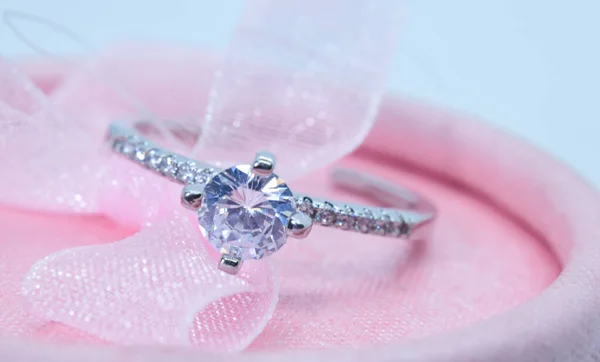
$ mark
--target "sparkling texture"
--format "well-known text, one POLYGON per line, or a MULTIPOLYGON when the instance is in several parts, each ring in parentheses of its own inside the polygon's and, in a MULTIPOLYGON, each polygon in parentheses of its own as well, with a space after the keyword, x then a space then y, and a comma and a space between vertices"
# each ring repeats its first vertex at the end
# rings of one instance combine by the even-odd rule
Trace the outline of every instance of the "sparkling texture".
POLYGON ((308 197, 302 197, 297 199, 298 210, 312 217, 314 216, 314 208, 312 200, 308 197))
POLYGON ((124 155, 131 156, 136 152, 137 145, 136 144, 136 140, 132 139, 131 140, 127 140, 123 141, 122 146, 122 152, 124 155))
POLYGON ((279 172, 291 180, 327 165, 355 149, 363 140, 374 121, 379 100, 385 88, 390 56, 395 53, 401 5, 394 1, 354 3, 349 8, 347 0, 331 0, 326 2, 252 1, 252 15, 241 19, 243 26, 232 39, 223 61, 215 75, 214 84, 210 92, 200 139, 194 152, 210 163, 226 160, 232 164, 247 162, 247 157, 259 149, 268 150, 277 155, 279 172), (264 64, 276 64, 275 71, 264 64), (330 14, 336 14, 336 21, 332 22, 330 14), (301 18, 291 14, 303 14, 301 18), (385 5, 386 11, 380 11, 385 5))
POLYGON ((136 148, 134 155, 134 156, 137 161, 144 162, 146 158, 146 153, 147 151, 144 145, 138 145, 136 148))
POLYGON ((368 233, 374 230, 376 221, 371 211, 366 209, 361 212, 357 214, 357 220, 355 226, 357 230, 363 233, 368 233))
POLYGON ((292 214, 296 211, 296 204, 291 191, 282 179, 276 175, 262 176, 252 173, 250 165, 238 165, 223 171, 214 176, 206 185, 202 204, 198 212, 199 223, 204 236, 218 251, 238 256, 244 259, 260 259, 273 253, 280 249, 287 242, 287 231, 286 227, 292 214))
POLYGON ((345 210, 340 211, 340 212, 336 219, 336 226, 344 230, 348 230, 354 227, 356 220, 355 218, 353 209, 349 207, 347 207, 343 209, 345 210))
POLYGON ((324 226, 330 226, 334 224, 336 220, 336 216, 334 206, 328 202, 324 202, 323 204, 319 204, 317 210, 315 217, 315 220, 324 226))
POLYGON ((72 326, 108 341, 124 345, 139 345, 145 343, 176 346, 192 346, 207 352, 232 352, 245 348, 249 340, 265 328, 269 313, 276 303, 277 287, 273 280, 274 275, 268 263, 249 264, 234 278, 215 269, 209 252, 210 247, 199 240, 194 223, 187 217, 176 213, 152 226, 143 228, 140 232, 116 243, 94 244, 61 251, 42 259, 32 267, 22 284, 21 296, 27 300, 29 313, 37 317, 47 318, 72 326))
POLYGON ((177 179, 182 181, 186 183, 190 183, 194 181, 195 174, 197 170, 196 169, 194 164, 189 162, 184 162, 178 167, 176 175, 177 179))
POLYGON ((212 169, 207 168, 197 172, 197 173, 194 178, 194 183, 200 184, 204 184, 213 176, 214 172, 212 169))
POLYGON ((373 232, 383 235, 388 234, 391 229, 393 224, 389 215, 383 215, 381 216, 375 220, 373 232))
POLYGON ((153 149, 147 152, 146 159, 149 167, 155 170, 158 170, 162 161, 162 157, 161 153, 157 150, 153 149))
POLYGON ((164 158, 163 158, 160 164, 160 171, 164 174, 168 176, 175 176, 177 172, 177 164, 173 157, 172 156, 168 156, 164 158))

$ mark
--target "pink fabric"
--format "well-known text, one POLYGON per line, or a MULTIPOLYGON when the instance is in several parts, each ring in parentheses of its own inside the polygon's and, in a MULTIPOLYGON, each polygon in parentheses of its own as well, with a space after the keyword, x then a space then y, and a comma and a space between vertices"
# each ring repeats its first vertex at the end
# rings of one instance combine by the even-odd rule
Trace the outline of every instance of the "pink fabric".
MULTIPOLYGON (((148 69, 157 77, 146 78, 143 59, 155 57, 157 49, 121 49, 95 59, 57 89, 49 103, 41 93, 41 111, 31 111, 27 126, 17 127, 6 148, 14 151, 26 144, 65 145, 44 154, 47 159, 39 163, 38 149, 21 158, 21 152, 10 158, 21 171, 6 184, 25 186, 0 197, 7 203, 42 209, 100 212, 125 225, 142 229, 137 235, 117 243, 62 250, 33 265, 22 289, 30 314, 78 328, 108 341, 127 344, 193 345, 205 351, 235 351, 243 348, 263 330, 277 301, 278 288, 268 260, 241 278, 227 277, 214 270, 215 260, 187 217, 171 216, 177 190, 157 178, 100 153, 89 154, 110 119, 136 120, 144 117, 167 139, 166 146, 219 165, 243 162, 258 149, 268 149, 279 157, 278 173, 288 181, 340 158, 359 146, 375 119, 373 110, 381 96, 397 21, 398 2, 388 1, 374 5, 367 2, 349 8, 343 0, 337 0, 327 5, 337 16, 333 24, 319 2, 303 1, 293 4, 268 0, 254 2, 243 18, 211 90, 207 108, 199 102, 202 76, 192 74, 193 63, 185 63, 184 79, 177 80, 170 71, 162 80, 153 68, 148 69), (199 137, 187 137, 196 144, 178 144, 167 128, 175 122, 195 132, 199 137), (166 92, 147 97, 147 88, 164 88, 166 92), (30 194, 44 196, 34 204, 21 196, 30 194), (49 159, 58 159, 62 163, 60 173, 49 159), (51 137, 58 129, 67 136, 51 137), (136 56, 124 61, 122 52, 136 56), (176 93, 165 89, 175 85, 176 93)), ((41 22, 81 43, 71 32, 44 20, 16 14, 17 20, 41 22)), ((177 66, 178 56, 172 49, 165 49, 174 62, 163 60, 162 67, 177 66)), ((30 93, 26 87, 13 97, 27 103, 30 93)), ((20 78, 6 76, 18 86, 20 78)))
POLYGON ((23 295, 28 305, 27 310, 30 314, 69 325, 106 340, 122 344, 162 344, 174 346, 194 345, 209 351, 236 351, 246 347, 263 329, 275 306, 278 290, 269 263, 251 264, 235 277, 220 272, 214 266, 218 259, 200 244, 196 245, 190 242, 197 237, 197 230, 185 215, 174 215, 123 241, 102 246, 89 246, 61 251, 34 265, 23 286, 23 295))
MULTIPOLYGON (((434 200, 440 209, 439 225, 430 244, 418 246, 397 245, 393 240, 344 234, 327 229, 317 231, 312 239, 289 245, 274 257, 275 268, 281 276, 280 300, 271 319, 249 348, 260 353, 235 356, 240 360, 302 360, 306 359, 440 361, 506 361, 591 360, 596 352, 598 311, 593 291, 598 287, 596 228, 599 220, 598 195, 566 168, 522 142, 479 123, 416 104, 391 99, 385 102, 377 124, 361 151, 340 163, 362 168, 420 190, 434 200), (327 349, 319 352, 297 352, 306 349, 327 349), (342 246, 353 246, 346 252, 340 252, 342 246), (565 268, 554 282, 562 264, 565 268), (332 352, 331 347, 347 347, 332 352), (374 242, 382 246, 372 249, 374 242)), ((16 294, 20 280, 36 259, 66 247, 110 242, 131 234, 132 222, 120 227, 96 217, 80 218, 38 215, 6 209, 0 219, 4 226, 3 257, 2 311, 7 325, 19 327, 3 333, 8 336, 94 341, 94 338, 52 323, 38 314, 26 315, 16 294), (21 227, 36 222, 37 228, 21 227)), ((104 346, 99 350, 78 347, 26 346, 30 342, 2 343, 0 357, 4 360, 108 361, 123 358, 142 360, 197 360, 200 352, 183 350, 131 349, 104 346)), ((324 172, 295 183, 294 188, 341 197, 345 195, 325 184, 324 172)), ((147 68, 180 74, 185 65, 165 68, 160 58, 147 68)), ((155 87, 140 87, 143 94, 151 94, 155 87)), ((76 326, 71 318, 61 321, 76 326)), ((109 210, 98 206, 90 211, 109 210)))
MULTIPOLYGON (((117 69, 106 63, 91 70, 85 67, 53 100, 42 99, 40 109, 29 113, 25 123, 16 125, 12 133, 6 133, 5 149, 14 152, 4 156, 14 172, 3 179, 5 186, 0 198, 5 203, 36 209, 70 212, 103 213, 126 227, 141 228, 140 232, 119 243, 61 250, 36 263, 27 275, 21 291, 29 314, 43 321, 60 322, 110 342, 129 344, 195 345, 206 351, 237 351, 246 347, 264 328, 277 302, 278 287, 269 262, 247 266, 242 274, 232 277, 214 269, 217 259, 214 252, 199 236, 194 219, 174 212, 179 209, 179 186, 169 183, 110 154, 108 147, 101 145, 109 117, 97 118, 104 125, 97 127, 79 110, 84 103, 75 98, 83 93, 81 79, 94 81, 102 78, 106 69, 117 69), (76 118, 77 110, 83 114, 76 118)), ((9 64, 0 64, 0 72, 15 84, 22 83, 23 93, 7 93, 7 102, 26 104, 32 103, 33 95, 44 94, 33 87, 28 87, 9 64)), ((112 89, 104 97, 98 92, 93 99, 110 99, 112 89)), ((90 92, 95 84, 89 82, 90 92)), ((172 104, 177 111, 183 108, 172 104)))
POLYGON ((277 173, 289 181, 315 171, 351 152, 361 144, 375 120, 376 111, 385 88, 390 62, 398 43, 396 39, 401 25, 402 2, 394 0, 356 1, 349 7, 347 0, 309 0, 295 1, 253 0, 242 15, 216 74, 206 110, 200 139, 194 151, 208 161, 220 161, 226 165, 246 163, 248 154, 253 154, 259 149, 267 149, 278 156, 277 173))

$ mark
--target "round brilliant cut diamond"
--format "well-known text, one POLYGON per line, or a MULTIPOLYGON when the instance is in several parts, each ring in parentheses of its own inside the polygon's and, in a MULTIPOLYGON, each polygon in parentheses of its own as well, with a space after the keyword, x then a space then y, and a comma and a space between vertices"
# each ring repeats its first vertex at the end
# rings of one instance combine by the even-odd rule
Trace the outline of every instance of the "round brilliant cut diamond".
POLYGON ((287 242, 287 226, 291 217, 296 211, 296 204, 292 192, 283 180, 274 174, 262 176, 252 172, 251 165, 236 165, 213 176, 204 188, 201 206, 198 211, 198 217, 201 230, 205 238, 216 248, 223 253, 237 256, 243 259, 258 259, 276 252, 287 242))

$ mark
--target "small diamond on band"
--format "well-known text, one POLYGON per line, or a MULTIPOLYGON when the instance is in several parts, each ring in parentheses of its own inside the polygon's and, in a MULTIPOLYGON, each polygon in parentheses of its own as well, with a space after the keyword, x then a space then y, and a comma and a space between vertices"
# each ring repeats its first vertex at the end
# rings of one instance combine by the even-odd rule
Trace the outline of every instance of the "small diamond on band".
POLYGON ((191 162, 183 162, 178 166, 176 174, 176 178, 179 180, 183 181, 185 183, 189 183, 193 182, 197 171, 196 168, 195 164, 191 162))
POLYGON ((336 226, 341 229, 346 230, 353 229, 356 221, 356 217, 355 216, 354 211, 350 206, 346 206, 340 210, 337 216, 336 221, 336 226))
POLYGON ((334 207, 330 202, 317 203, 319 204, 314 205, 316 209, 315 220, 322 225, 326 226, 330 226, 335 223, 336 215, 334 207))

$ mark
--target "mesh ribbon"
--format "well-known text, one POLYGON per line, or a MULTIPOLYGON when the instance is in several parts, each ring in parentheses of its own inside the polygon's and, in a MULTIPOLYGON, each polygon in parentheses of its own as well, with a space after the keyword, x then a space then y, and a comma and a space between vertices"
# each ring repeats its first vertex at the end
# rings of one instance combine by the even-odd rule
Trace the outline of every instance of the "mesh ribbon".
MULTIPOLYGON (((277 302, 277 282, 268 260, 244 266, 244 273, 234 278, 215 271, 215 253, 202 239, 192 220, 173 211, 178 204, 178 187, 107 155, 101 140, 107 123, 118 117, 134 121, 143 116, 131 101, 147 106, 155 117, 150 119, 160 130, 174 122, 187 129, 199 129, 203 106, 196 101, 209 92, 207 84, 193 75, 204 66, 170 53, 133 51, 133 58, 119 48, 82 67, 49 99, 4 63, 0 69, 3 81, 21 91, 0 93, 2 127, 13 127, 12 135, 3 139, 5 150, 11 150, 11 156, 3 155, 19 171, 0 181, 0 202, 47 210, 101 213, 142 231, 119 242, 63 250, 35 263, 21 288, 31 314, 42 319, 60 322, 113 342, 128 344, 190 344, 209 351, 233 351, 245 348, 263 329, 277 302), (164 73, 147 77, 146 69, 165 69, 164 73), (170 94, 186 95, 171 100, 170 94)), ((211 91, 200 139, 185 146, 168 139, 167 145, 216 164, 247 163, 257 149, 268 149, 278 155, 278 173, 288 178, 299 177, 354 150, 373 123, 393 40, 397 4, 393 1, 348 3, 338 0, 324 4, 313 1, 276 2, 268 1, 252 2, 244 16, 211 91)))
POLYGON ((245 13, 211 91, 202 137, 196 151, 207 159, 219 162, 247 163, 250 156, 260 149, 268 149, 278 156, 278 173, 288 179, 295 178, 321 167, 350 152, 359 145, 372 125, 384 86, 387 67, 396 33, 398 1, 358 1, 350 5, 342 0, 324 2, 315 0, 286 2, 263 0, 252 2, 252 11, 245 13))

